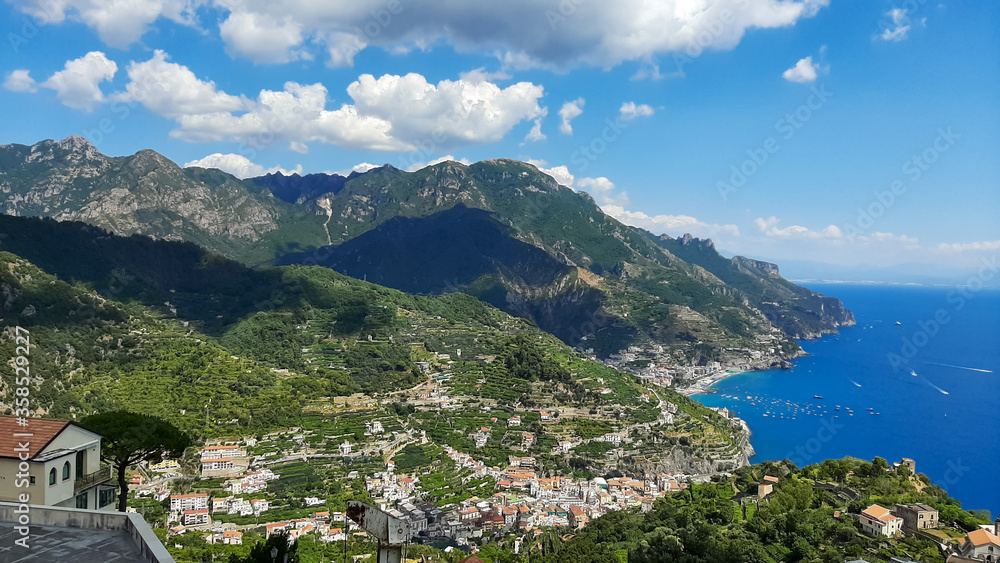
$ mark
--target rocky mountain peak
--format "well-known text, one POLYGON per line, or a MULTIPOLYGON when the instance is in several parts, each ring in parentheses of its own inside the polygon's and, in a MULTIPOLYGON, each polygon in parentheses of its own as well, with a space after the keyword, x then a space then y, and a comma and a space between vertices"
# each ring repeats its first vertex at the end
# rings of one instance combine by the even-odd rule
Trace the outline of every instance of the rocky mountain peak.
POLYGON ((57 147, 64 150, 73 151, 81 151, 96 150, 96 148, 85 138, 79 135, 71 135, 55 144, 57 147))
POLYGON ((693 245, 702 246, 706 248, 714 248, 714 242, 710 239, 701 239, 693 236, 689 233, 685 233, 680 239, 678 239, 681 244, 686 245, 693 245))
POLYGON ((743 256, 733 256, 733 263, 739 268, 759 271, 773 277, 780 277, 779 267, 775 264, 768 262, 751 259, 743 256))

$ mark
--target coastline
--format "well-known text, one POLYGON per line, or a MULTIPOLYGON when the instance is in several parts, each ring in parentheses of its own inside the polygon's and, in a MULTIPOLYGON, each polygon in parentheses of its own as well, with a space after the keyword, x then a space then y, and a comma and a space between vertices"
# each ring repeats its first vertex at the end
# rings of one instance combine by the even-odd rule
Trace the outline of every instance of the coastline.
POLYGON ((701 394, 710 394, 715 392, 710 388, 715 384, 733 376, 758 370, 757 369, 740 371, 736 370, 726 370, 721 373, 716 373, 699 378, 690 385, 686 387, 676 389, 677 392, 685 396, 690 397, 701 394))

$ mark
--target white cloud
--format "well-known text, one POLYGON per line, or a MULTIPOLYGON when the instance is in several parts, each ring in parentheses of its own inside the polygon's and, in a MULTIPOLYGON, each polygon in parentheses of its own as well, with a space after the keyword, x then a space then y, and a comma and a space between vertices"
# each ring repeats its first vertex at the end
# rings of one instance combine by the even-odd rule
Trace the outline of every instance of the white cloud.
POLYGON ((242 155, 214 153, 203 158, 185 163, 183 167, 215 168, 229 173, 238 178, 242 179, 265 175, 271 173, 279 172, 284 175, 289 175, 295 173, 301 174, 303 170, 301 165, 290 171, 278 166, 266 169, 262 166, 254 163, 242 155))
POLYGON ((798 225, 793 225, 782 228, 778 228, 779 219, 773 216, 766 219, 757 217, 754 221, 760 231, 765 235, 769 237, 792 239, 813 239, 817 238, 836 239, 844 238, 844 234, 840 228, 835 225, 830 225, 820 230, 811 230, 806 227, 798 225))
POLYGON ((548 112, 548 108, 542 108, 542 113, 534 121, 532 127, 526 135, 522 144, 530 142, 538 142, 547 139, 547 137, 541 130, 542 123, 548 112))
POLYGON ((581 178, 577 180, 577 186, 591 195, 599 206, 603 207, 611 205, 618 206, 628 205, 629 200, 626 192, 616 192, 616 186, 607 177, 598 177, 596 178, 581 178))
POLYGON ((885 24, 883 31, 879 38, 885 41, 891 41, 896 42, 906 40, 908 32, 911 28, 907 14, 907 10, 899 8, 895 8, 885 13, 885 16, 890 19, 890 23, 885 24))
POLYGON ((44 24, 56 24, 68 19, 75 21, 80 21, 97 32, 103 42, 114 47, 123 48, 139 40, 152 24, 162 17, 179 23, 190 24, 193 18, 193 10, 199 3, 185 0, 15 0, 12 2, 25 13, 35 17, 44 24))
POLYGON ((365 162, 362 162, 348 169, 332 172, 326 172, 329 174, 333 174, 342 176, 346 177, 355 172, 360 173, 364 173, 368 171, 380 167, 377 165, 365 162))
POLYGON ((3 85, 5 89, 16 92, 35 92, 37 89, 35 80, 31 78, 28 70, 15 70, 8 73, 5 78, 3 85))
POLYGON ((624 121, 630 121, 638 117, 649 117, 654 115, 655 111, 652 107, 646 104, 640 104, 638 105, 634 102, 624 102, 620 109, 620 119, 624 121))
MULTIPOLYGON (((402 2, 394 13, 384 0, 359 0, 349 3, 278 3, 262 0, 222 0, 223 8, 240 17, 254 13, 260 22, 296 22, 302 32, 302 46, 317 44, 327 49, 330 66, 350 66, 359 51, 374 46, 396 53, 446 43, 459 52, 496 53, 506 69, 566 68, 582 64, 606 68, 628 61, 648 60, 653 54, 708 49, 732 49, 749 29, 782 28, 814 15, 829 0, 719 0, 711 2, 684 0, 664 0, 653 4, 642 0, 621 0, 617 2, 572 2, 572 13, 563 15, 564 5, 544 0, 510 0, 501 5, 485 2, 428 2, 418 6, 402 2)), ((246 49, 240 53, 260 63, 274 56, 259 49, 246 49)), ((286 54, 289 46, 280 41, 273 51, 286 54)))
POLYGON ((560 132, 567 135, 572 135, 572 120, 579 116, 583 113, 583 107, 586 101, 582 97, 572 101, 565 102, 558 113, 561 119, 559 127, 560 132))
POLYGON ((452 155, 449 154, 432 160, 428 162, 416 163, 409 166, 406 171, 410 172, 414 172, 433 165, 439 164, 443 162, 454 161, 467 166, 473 163, 465 158, 457 159, 452 155))
POLYGON ((102 102, 105 98, 99 87, 100 82, 112 79, 117 71, 117 64, 107 58, 103 52, 93 51, 78 59, 67 61, 63 70, 56 72, 47 80, 40 85, 57 91, 57 96, 63 104, 71 108, 91 111, 95 105, 102 102))
POLYGON ((295 152, 302 154, 308 154, 309 148, 307 144, 296 141, 290 141, 289 145, 289 149, 295 152))
POLYGON ((1000 251, 1000 239, 993 241, 981 241, 966 243, 941 243, 933 248, 937 251, 947 253, 961 253, 987 251, 988 252, 995 252, 1000 251))
POLYGON ((623 223, 648 230, 656 234, 666 234, 674 236, 678 236, 688 233, 701 238, 709 238, 721 235, 739 236, 740 232, 736 225, 728 224, 723 225, 707 223, 687 215, 660 215, 650 216, 642 212, 635 212, 629 211, 618 205, 606 205, 601 208, 608 215, 617 219, 623 223))
POLYGON ((815 81, 817 77, 818 66, 813 63, 812 56, 798 60, 795 66, 785 71, 782 75, 785 80, 798 83, 810 83, 815 81))
POLYGON ((570 188, 574 188, 575 177, 569 170, 567 166, 563 165, 552 167, 548 167, 548 163, 544 160, 527 159, 526 162, 533 165, 542 172, 553 177, 559 185, 565 186, 570 188))
POLYGON ((186 115, 233 111, 244 108, 247 103, 245 99, 227 94, 217 89, 213 81, 201 81, 186 66, 166 61, 169 57, 163 50, 156 50, 150 60, 143 62, 130 62, 127 71, 130 81, 126 86, 125 91, 117 94, 116 99, 123 101, 138 102, 154 113, 169 118, 175 118, 186 115))
POLYGON ((486 81, 446 80, 431 85, 421 74, 375 76, 364 74, 346 88, 354 104, 342 103, 338 109, 327 109, 329 91, 320 83, 308 85, 286 82, 282 91, 262 90, 255 101, 231 95, 217 89, 213 82, 198 79, 187 67, 168 61, 165 53, 158 50, 150 61, 129 64, 130 81, 117 99, 139 102, 155 113, 176 120, 180 127, 171 133, 173 137, 192 142, 232 140, 258 147, 286 141, 292 151, 308 151, 307 143, 317 141, 356 150, 409 151, 421 150, 430 155, 455 147, 497 142, 521 121, 544 117, 546 110, 537 104, 543 93, 542 86, 523 81, 503 88, 486 81))
POLYGON ((248 58, 259 63, 286 63, 299 58, 299 54, 294 48, 303 42, 302 25, 290 16, 286 16, 277 20, 260 14, 248 12, 232 12, 227 19, 219 24, 220 34, 231 54, 248 58))
POLYGON ((56 24, 70 18, 93 28, 108 45, 124 47, 137 41, 161 18, 192 25, 195 11, 209 11, 204 19, 219 21, 220 34, 231 54, 262 63, 284 62, 325 50, 330 66, 350 66, 358 52, 373 46, 395 53, 445 44, 462 53, 497 53, 507 68, 543 67, 561 69, 582 65, 609 68, 627 61, 646 61, 659 54, 734 48, 748 30, 787 27, 816 14, 830 0, 663 0, 651 3, 645 0, 620 0, 616 2, 555 2, 551 0, 509 0, 501 4, 486 2, 460 2, 388 3, 384 0, 355 0, 351 2, 275 2, 271 0, 216 0, 211 3, 187 0, 10 0, 24 12, 39 16, 43 22, 56 24), (564 13, 568 4, 573 13, 564 13))
POLYGON ((506 80, 512 78, 510 74, 504 70, 501 70, 493 72, 486 71, 485 67, 481 67, 465 72, 460 74, 460 79, 462 80, 474 82, 480 82, 484 81, 491 82, 501 80, 506 80))

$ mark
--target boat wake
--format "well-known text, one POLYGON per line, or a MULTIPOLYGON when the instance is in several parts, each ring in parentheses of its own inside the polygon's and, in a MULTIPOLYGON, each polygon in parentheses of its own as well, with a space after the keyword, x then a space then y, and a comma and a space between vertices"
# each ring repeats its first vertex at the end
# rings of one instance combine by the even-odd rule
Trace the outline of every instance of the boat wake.
POLYGON ((992 370, 976 368, 948 364, 933 362, 926 362, 932 365, 936 365, 946 367, 984 373, 993 373, 992 370))
POLYGON ((925 378, 923 380, 931 387, 941 393, 949 396, 949 392, 946 391, 935 385, 925 378))
POLYGON ((862 387, 862 385, 852 379, 849 379, 849 381, 857 387, 862 387))

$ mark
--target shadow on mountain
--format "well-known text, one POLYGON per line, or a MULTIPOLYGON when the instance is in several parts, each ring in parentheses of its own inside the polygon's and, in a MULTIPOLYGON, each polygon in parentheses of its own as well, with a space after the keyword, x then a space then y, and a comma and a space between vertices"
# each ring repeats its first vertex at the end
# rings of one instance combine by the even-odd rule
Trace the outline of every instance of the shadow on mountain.
POLYGON ((284 254, 276 258, 277 265, 305 264, 326 266, 346 275, 411 293, 431 294, 460 291, 471 294, 509 313, 532 320, 540 327, 572 345, 577 344, 582 336, 608 326, 610 321, 600 314, 601 292, 573 279, 564 284, 559 282, 572 278, 573 268, 561 262, 541 249, 517 239, 514 230, 487 211, 457 205, 453 208, 422 218, 394 217, 372 230, 340 245, 284 254))
POLYGON ((272 297, 273 292, 286 283, 280 270, 255 270, 201 248, 193 243, 155 240, 143 235, 122 237, 85 223, 0 215, 0 250, 15 254, 31 262, 43 270, 71 283, 80 283, 105 297, 125 302, 135 301, 197 323, 208 334, 219 334, 242 317, 257 310, 272 297))

